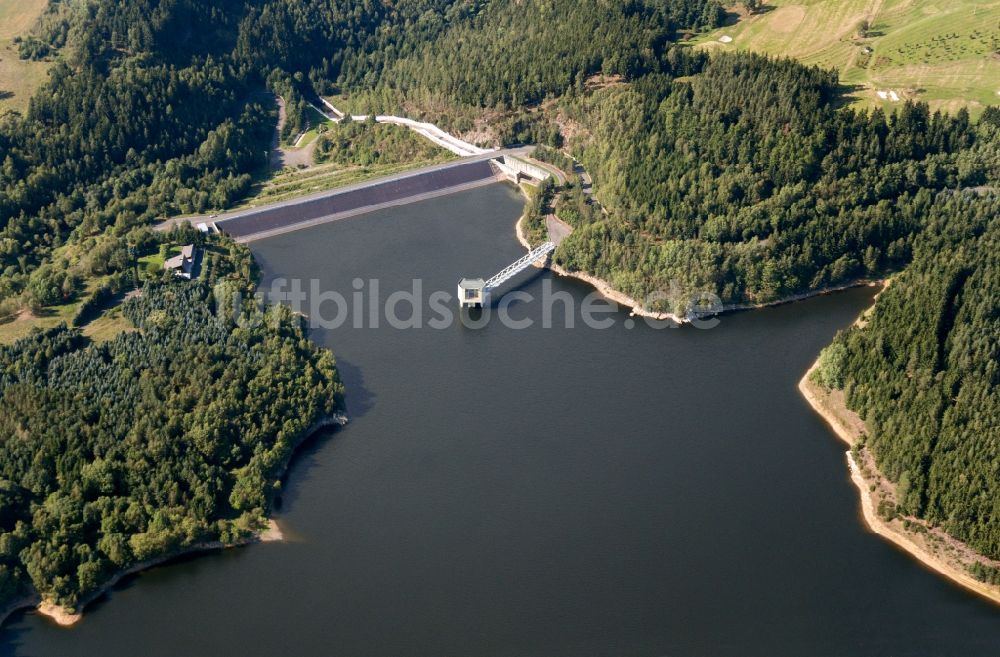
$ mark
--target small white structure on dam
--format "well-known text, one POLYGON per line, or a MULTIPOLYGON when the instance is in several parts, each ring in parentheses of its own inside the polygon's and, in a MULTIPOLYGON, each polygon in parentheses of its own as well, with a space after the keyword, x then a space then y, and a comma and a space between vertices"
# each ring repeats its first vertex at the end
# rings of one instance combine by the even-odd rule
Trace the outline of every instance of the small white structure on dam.
POLYGON ((524 182, 531 184, 537 184, 553 176, 548 170, 519 158, 505 154, 501 157, 491 160, 491 164, 495 167, 499 174, 517 184, 524 182))

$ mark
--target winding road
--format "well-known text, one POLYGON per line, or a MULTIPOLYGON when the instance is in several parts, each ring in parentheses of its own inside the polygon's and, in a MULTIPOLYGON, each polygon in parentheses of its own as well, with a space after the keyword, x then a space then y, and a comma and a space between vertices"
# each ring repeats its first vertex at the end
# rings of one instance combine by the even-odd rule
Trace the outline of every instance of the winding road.
MULTIPOLYGON (((447 150, 461 157, 465 157, 495 153, 498 149, 486 149, 478 147, 455 136, 430 123, 416 121, 412 119, 390 115, 375 115, 376 122, 400 125, 407 127, 447 150)), ((344 121, 346 114, 321 97, 321 103, 328 108, 329 113, 312 104, 313 108, 336 122, 344 121)), ((351 119, 355 121, 364 121, 368 119, 368 115, 352 115, 351 119)))

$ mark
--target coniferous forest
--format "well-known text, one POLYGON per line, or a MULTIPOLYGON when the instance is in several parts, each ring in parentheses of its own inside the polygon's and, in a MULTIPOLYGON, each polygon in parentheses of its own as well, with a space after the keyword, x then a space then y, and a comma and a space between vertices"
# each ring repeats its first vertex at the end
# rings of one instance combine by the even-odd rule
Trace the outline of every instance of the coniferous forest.
MULTIPOLYGON (((1000 197, 980 189, 943 195, 925 216, 927 227, 915 241, 913 262, 881 293, 865 325, 841 333, 821 357, 822 384, 844 390, 848 406, 865 418, 868 431, 864 444, 872 452, 881 472, 896 484, 898 513, 923 518, 993 559, 1000 558, 1000 478, 996 475, 1000 454, 1000 248, 1000 197)), ((988 577, 999 582, 995 572, 988 577)))
POLYGON ((953 116, 929 113, 925 105, 907 104, 889 116, 837 108, 837 82, 834 74, 787 61, 772 61, 756 55, 719 56, 697 63, 697 74, 682 82, 653 79, 598 98, 588 113, 595 135, 580 148, 581 158, 592 171, 600 199, 612 212, 608 219, 581 226, 561 248, 558 257, 567 267, 595 272, 638 299, 660 290, 707 291, 718 295, 724 304, 759 304, 897 270, 911 261, 914 237, 926 228, 927 216, 949 197, 943 192, 981 186, 995 179, 998 114, 992 111, 975 126, 963 111, 953 116))
MULTIPOLYGON (((311 98, 337 94, 359 111, 392 112, 430 120, 491 145, 538 143, 576 157, 591 174, 602 211, 569 211, 562 215, 576 229, 554 255, 562 266, 598 275, 637 299, 667 289, 682 291, 667 309, 684 312, 688 293, 711 292, 728 304, 761 304, 816 290, 894 275, 866 327, 843 332, 825 356, 826 383, 841 388, 870 427, 869 445, 884 473, 900 487, 901 511, 939 524, 983 553, 1000 558, 1000 403, 997 398, 1000 328, 997 212, 1000 208, 1000 112, 934 114, 922 103, 906 102, 890 113, 847 108, 836 72, 746 53, 708 56, 683 44, 684 33, 720 26, 725 14, 719 0, 219 0, 52 0, 23 56, 56 53, 51 73, 24 113, 0 115, 0 316, 54 305, 81 294, 80 274, 129 277, 150 244, 149 226, 160 218, 227 208, 247 197, 255 180, 267 175, 268 150, 277 117, 272 95, 285 98, 289 134, 304 126, 311 98), (86 271, 70 270, 66 252, 86 251, 86 271)), ((310 345, 296 319, 277 312, 278 323, 238 327, 215 319, 216 298, 200 283, 157 282, 121 307, 134 329, 95 345, 75 329, 57 327, 0 349, 0 602, 32 588, 70 607, 124 567, 206 540, 231 540, 259 526, 291 450, 308 426, 336 410, 342 393, 331 355, 310 345)), ((252 267, 244 263, 225 276, 237 287, 252 287, 252 267)), ((347 143, 330 145, 323 158, 349 161, 357 152, 347 143)), ((540 217, 555 192, 546 188, 531 209, 540 217)))
POLYGON ((123 306, 123 312, 136 329, 102 345, 90 345, 76 329, 59 328, 33 335, 0 350, 0 508, 0 591, 5 599, 23 594, 30 586, 49 599, 70 607, 103 585, 113 574, 139 562, 208 541, 233 542, 259 529, 292 451, 312 426, 331 417, 341 405, 342 392, 331 353, 311 345, 297 317, 277 306, 262 323, 214 312, 216 301, 203 283, 179 282, 149 286, 123 306))

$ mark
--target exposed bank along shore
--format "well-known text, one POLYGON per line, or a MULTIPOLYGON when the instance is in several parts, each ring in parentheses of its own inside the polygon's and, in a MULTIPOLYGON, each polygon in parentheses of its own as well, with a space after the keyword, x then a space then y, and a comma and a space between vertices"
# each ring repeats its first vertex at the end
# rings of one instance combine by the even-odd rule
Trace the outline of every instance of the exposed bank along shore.
POLYGON ((843 390, 827 390, 809 378, 818 365, 818 360, 809 369, 799 383, 799 390, 805 399, 833 430, 838 437, 851 447, 846 456, 851 478, 858 490, 861 500, 861 512, 865 523, 870 530, 888 540, 929 568, 959 585, 996 603, 1000 603, 1000 589, 975 579, 967 570, 974 562, 997 567, 1000 563, 987 558, 940 529, 918 518, 898 516, 893 512, 891 519, 879 513, 879 507, 896 509, 895 485, 879 471, 870 452, 860 441, 866 434, 864 421, 846 406, 843 390))
MULTIPOLYGON (((47 617, 58 625, 67 627, 77 624, 82 618, 86 606, 98 599, 125 578, 184 556, 204 552, 237 547, 258 543, 277 542, 285 540, 281 529, 275 520, 269 518, 266 528, 249 536, 231 542, 213 541, 200 542, 135 564, 115 574, 98 589, 79 601, 74 609, 70 609, 43 598, 36 591, 15 600, 0 608, 0 626, 4 623, 10 615, 19 610, 33 608, 40 614, 47 617)), ((348 420, 345 414, 338 413, 317 422, 304 432, 296 447, 318 431, 331 426, 343 426, 348 420)))

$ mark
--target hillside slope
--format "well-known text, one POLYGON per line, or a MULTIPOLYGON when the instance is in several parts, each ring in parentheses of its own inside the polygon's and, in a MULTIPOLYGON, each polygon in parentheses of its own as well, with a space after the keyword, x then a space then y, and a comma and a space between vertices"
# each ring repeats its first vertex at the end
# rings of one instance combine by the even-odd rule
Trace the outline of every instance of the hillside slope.
POLYGON ((816 381, 828 388, 843 390, 847 405, 864 419, 867 433, 860 449, 869 451, 880 472, 894 487, 891 505, 879 509, 884 520, 900 516, 946 531, 991 560, 969 560, 965 565, 976 579, 1000 585, 1000 481, 997 476, 1000 455, 1000 226, 994 219, 1000 210, 1000 195, 995 191, 983 191, 975 214, 956 212, 975 192, 951 195, 929 219, 931 226, 920 239, 914 263, 892 281, 863 322, 841 334, 820 358, 816 381))
POLYGON ((851 93, 858 106, 890 108, 899 103, 887 92, 894 91, 899 98, 927 101, 932 108, 953 111, 966 106, 975 117, 987 106, 1000 100, 1000 0, 770 0, 758 15, 743 16, 738 23, 715 30, 698 39, 699 47, 715 51, 746 50, 768 54, 794 57, 800 61, 837 70, 844 83, 855 87, 851 93))
POLYGON ((44 81, 46 72, 50 66, 50 62, 19 58, 19 45, 14 42, 14 38, 26 36, 48 6, 47 0, 0 0, 0 116, 7 110, 25 111, 31 96, 44 81))

